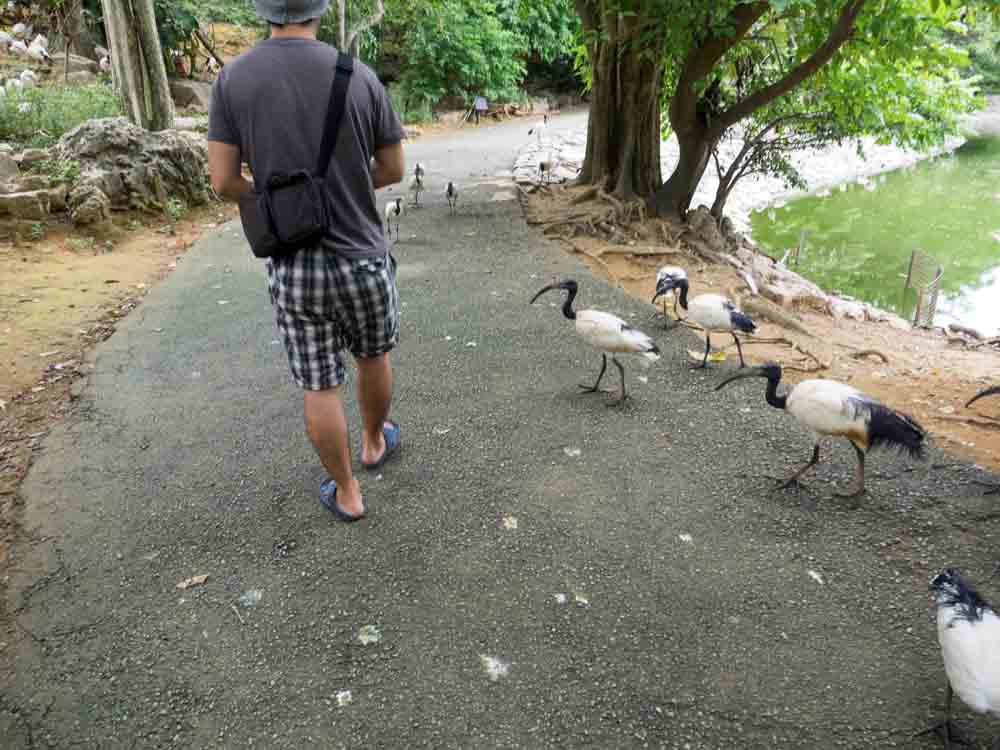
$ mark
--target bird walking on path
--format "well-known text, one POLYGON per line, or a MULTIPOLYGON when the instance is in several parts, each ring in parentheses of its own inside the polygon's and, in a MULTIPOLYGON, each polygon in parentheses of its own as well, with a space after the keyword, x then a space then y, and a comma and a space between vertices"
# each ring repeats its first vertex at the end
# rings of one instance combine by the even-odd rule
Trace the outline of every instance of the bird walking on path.
POLYGON ((395 218, 396 230, 396 238, 399 239, 399 216, 404 212, 403 201, 401 197, 393 200, 386 204, 385 209, 385 217, 387 230, 390 238, 392 234, 391 225, 391 221, 395 218))
POLYGON ((529 135, 535 135, 539 143, 541 143, 543 135, 548 126, 548 115, 544 113, 542 122, 535 125, 528 132, 529 135))
POLYGON ((408 188, 413 197, 413 205, 419 208, 419 195, 424 189, 423 178, 415 174, 410 180, 408 188))
POLYGON ((957 694, 965 704, 978 713, 988 713, 1000 719, 1000 619, 995 610, 970 587, 956 570, 948 569, 933 579, 930 585, 936 596, 938 638, 948 682, 946 690, 945 714, 942 722, 918 734, 917 736, 943 730, 944 746, 947 750, 950 746, 954 729, 951 722, 951 707, 953 694, 957 694))
MULTIPOLYGON (((650 304, 655 304, 657 299, 668 295, 673 298, 673 309, 675 321, 673 325, 665 323, 665 327, 672 328, 680 322, 680 317, 677 312, 679 297, 677 290, 683 281, 686 285, 688 281, 687 273, 683 268, 671 266, 663 266, 658 270, 656 278, 656 290, 650 304)), ((664 320, 667 321, 667 300, 663 299, 663 310, 664 320)))
POLYGON ((451 213, 453 213, 457 210, 458 190, 458 186, 452 181, 448 181, 446 189, 446 195, 451 213))
POLYGON ((568 279, 542 288, 531 300, 532 305, 543 293, 558 289, 568 292, 562 307, 563 316, 574 322, 576 333, 590 345, 602 351, 602 365, 596 381, 592 386, 584 384, 579 385, 585 392, 593 393, 598 391, 607 366, 607 353, 611 353, 612 359, 620 374, 620 397, 609 405, 622 405, 627 397, 623 367, 615 354, 629 354, 641 356, 647 360, 654 362, 660 358, 659 350, 651 338, 642 332, 629 326, 621 319, 611 314, 595 310, 573 310, 573 303, 578 291, 578 286, 575 280, 568 279))
POLYGON ((741 368, 745 366, 741 345, 736 332, 752 333, 757 329, 754 321, 744 313, 727 297, 716 294, 701 294, 688 301, 689 281, 682 269, 674 269, 681 271, 685 275, 665 279, 661 287, 658 280, 657 297, 662 287, 664 292, 679 290, 679 304, 687 313, 686 318, 704 330, 706 334, 706 346, 704 356, 699 368, 706 368, 711 347, 711 332, 727 332, 731 334, 736 344, 741 368))
POLYGON ((865 456, 870 449, 882 446, 899 448, 917 459, 922 455, 925 431, 912 417, 893 410, 850 386, 833 380, 819 379, 804 380, 779 396, 776 390, 783 374, 780 365, 771 361, 761 366, 745 368, 723 380, 714 390, 718 391, 734 380, 751 377, 767 378, 766 402, 772 407, 788 411, 799 422, 812 430, 816 436, 812 455, 809 461, 778 487, 783 489, 798 483, 799 477, 819 462, 820 439, 826 436, 840 436, 850 441, 855 450, 857 458, 857 484, 851 492, 833 494, 846 498, 858 498, 865 493, 865 456))
POLYGON ((966 408, 970 407, 974 402, 984 397, 992 395, 1000 394, 1000 385, 987 388, 977 394, 966 403, 966 408))

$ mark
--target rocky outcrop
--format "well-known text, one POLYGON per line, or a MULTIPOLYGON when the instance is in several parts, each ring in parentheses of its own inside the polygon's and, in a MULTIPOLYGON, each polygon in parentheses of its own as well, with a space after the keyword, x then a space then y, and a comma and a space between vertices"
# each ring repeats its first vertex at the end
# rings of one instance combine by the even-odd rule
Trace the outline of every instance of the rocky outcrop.
POLYGON ((19 167, 16 161, 8 154, 4 153, 0 153, 0 183, 5 183, 16 179, 20 173, 19 167))
POLYGON ((67 205, 70 210, 71 218, 74 224, 82 226, 100 224, 110 219, 111 211, 111 202, 107 195, 98 187, 92 184, 85 184, 74 188, 67 198, 67 205))
MULTIPOLYGON (((97 62, 91 59, 74 54, 69 54, 69 72, 70 74, 82 71, 90 72, 96 76, 99 72, 99 66, 97 62)), ((61 52, 57 52, 51 54, 52 60, 52 69, 61 72, 65 70, 66 60, 66 54, 61 52)))
POLYGON ((172 97, 176 106, 183 109, 192 108, 204 112, 208 111, 211 94, 211 84, 202 81, 186 80, 171 80, 169 84, 172 97))
POLYGON ((38 190, 0 195, 0 215, 5 215, 20 219, 33 219, 38 220, 46 218, 51 210, 51 200, 47 190, 38 190))
POLYGON ((88 121, 63 136, 54 150, 56 158, 73 159, 81 164, 81 174, 70 196, 69 204, 71 212, 87 218, 104 212, 104 198, 112 208, 121 209, 162 210, 168 198, 176 198, 189 205, 202 205, 211 198, 207 180, 207 148, 204 141, 177 131, 150 132, 137 127, 123 117, 88 121), (79 208, 86 204, 88 208, 80 214, 79 208))

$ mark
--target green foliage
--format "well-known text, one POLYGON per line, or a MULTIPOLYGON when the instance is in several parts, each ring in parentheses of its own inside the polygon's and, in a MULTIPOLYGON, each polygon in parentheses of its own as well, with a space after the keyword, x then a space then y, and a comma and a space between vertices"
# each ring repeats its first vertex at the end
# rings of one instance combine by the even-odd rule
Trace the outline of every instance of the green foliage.
POLYGON ((71 183, 77 180, 81 173, 81 167, 80 162, 74 159, 46 159, 32 164, 32 172, 47 176, 53 184, 67 183, 71 183))
POLYGON ((36 221, 31 224, 29 230, 29 236, 31 240, 38 241, 43 238, 47 230, 47 224, 43 221, 36 221))
POLYGON ((388 91, 394 110, 404 123, 420 123, 429 122, 434 118, 430 102, 426 99, 410 100, 404 95, 401 85, 391 85, 388 91))
POLYGON ((171 223, 175 223, 184 217, 188 211, 188 207, 182 200, 175 198, 169 198, 164 208, 166 214, 171 223))
POLYGON ((414 10, 403 53, 407 65, 402 74, 402 83, 406 101, 411 107, 422 102, 434 103, 449 95, 469 101, 476 95, 482 95, 491 100, 507 101, 517 97, 524 74, 524 38, 514 29, 502 24, 494 3, 483 0, 442 0, 439 7, 425 7, 414 10))
POLYGON ((51 144, 68 131, 89 119, 118 116, 121 112, 119 101, 110 88, 101 83, 87 86, 48 86, 26 89, 20 95, 9 94, 0 98, 0 140, 9 141, 35 146, 43 146, 51 144), (28 112, 19 111, 22 103, 28 103, 28 112))

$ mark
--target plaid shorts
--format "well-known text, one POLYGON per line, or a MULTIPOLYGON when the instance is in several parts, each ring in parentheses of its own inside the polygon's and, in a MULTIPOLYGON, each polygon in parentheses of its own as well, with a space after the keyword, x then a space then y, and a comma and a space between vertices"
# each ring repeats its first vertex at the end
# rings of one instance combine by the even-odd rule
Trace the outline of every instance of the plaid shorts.
POLYGON ((268 287, 278 326, 294 379, 305 390, 327 390, 345 382, 345 369, 342 352, 347 349, 357 358, 375 357, 391 351, 399 341, 399 298, 396 283, 396 261, 390 254, 380 258, 349 259, 321 249, 300 251, 288 257, 267 261, 268 287))

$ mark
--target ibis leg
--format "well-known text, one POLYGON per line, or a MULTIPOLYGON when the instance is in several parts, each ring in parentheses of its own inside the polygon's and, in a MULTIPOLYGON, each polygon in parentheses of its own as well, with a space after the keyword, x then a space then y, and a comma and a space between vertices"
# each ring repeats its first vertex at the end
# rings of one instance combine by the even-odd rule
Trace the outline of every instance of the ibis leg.
POLYGON ((739 339, 734 332, 732 335, 737 347, 741 369, 745 367, 745 364, 739 339))
POLYGON ((930 727, 915 734, 914 737, 917 737, 933 733, 940 733, 943 740, 943 745, 945 750, 950 750, 951 744, 953 740, 964 745, 969 745, 959 734, 956 727, 952 723, 950 717, 953 694, 953 690, 949 681, 946 688, 946 695, 944 720, 930 727))
POLYGON ((707 362, 710 351, 711 346, 710 341, 710 334, 706 331, 706 344, 704 356, 702 361, 700 365, 695 366, 696 369, 703 369, 707 367, 707 362))
POLYGON ((818 463, 820 451, 820 446, 818 441, 814 446, 810 460, 785 481, 779 485, 778 489, 785 489, 791 486, 798 484, 798 479, 807 471, 818 463))
POLYGON ((599 391, 599 386, 606 370, 607 360, 607 355, 602 353, 602 366, 596 381, 592 387, 581 383, 579 387, 585 392, 592 393, 599 391))
POLYGON ((627 397, 624 375, 624 370, 622 365, 613 354, 612 359, 620 374, 620 383, 621 387, 620 396, 617 400, 613 401, 608 405, 620 405, 624 403, 627 397))
POLYGON ((850 499, 859 499, 865 492, 865 453, 856 445, 852 443, 857 456, 857 482, 855 488, 850 492, 845 493, 837 492, 834 494, 838 497, 850 499))

